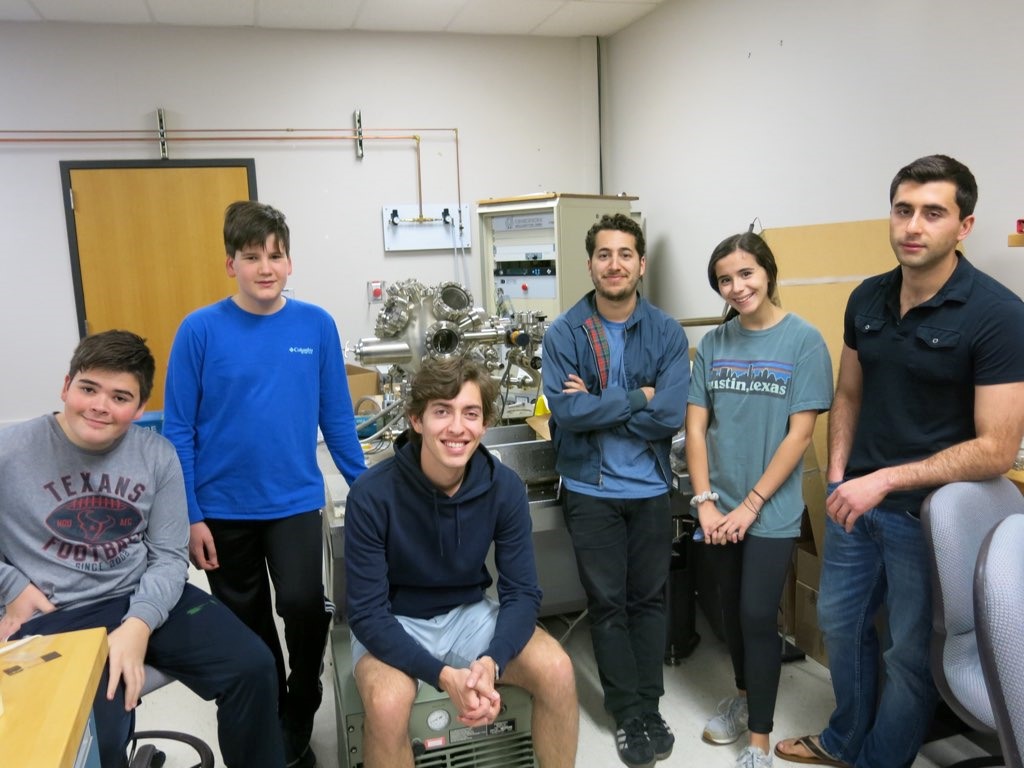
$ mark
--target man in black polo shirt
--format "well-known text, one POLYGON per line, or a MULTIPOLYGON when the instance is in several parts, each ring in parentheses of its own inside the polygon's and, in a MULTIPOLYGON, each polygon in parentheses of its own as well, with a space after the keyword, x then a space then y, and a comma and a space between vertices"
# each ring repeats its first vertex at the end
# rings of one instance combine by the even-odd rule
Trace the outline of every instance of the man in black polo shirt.
POLYGON ((890 241, 900 267, 867 280, 851 293, 845 316, 844 343, 835 398, 830 415, 827 516, 818 613, 827 648, 837 705, 823 733, 780 742, 775 755, 796 762, 881 767, 911 766, 928 729, 938 697, 929 668, 931 610, 927 555, 918 519, 921 502, 930 491, 949 482, 992 478, 1010 469, 1024 431, 1024 304, 1015 294, 970 264, 956 248, 972 229, 978 188, 969 168, 948 156, 922 157, 899 171, 891 184, 890 241), (887 604, 892 648, 886 652, 886 683, 877 695, 879 642, 872 620, 882 604, 887 604))

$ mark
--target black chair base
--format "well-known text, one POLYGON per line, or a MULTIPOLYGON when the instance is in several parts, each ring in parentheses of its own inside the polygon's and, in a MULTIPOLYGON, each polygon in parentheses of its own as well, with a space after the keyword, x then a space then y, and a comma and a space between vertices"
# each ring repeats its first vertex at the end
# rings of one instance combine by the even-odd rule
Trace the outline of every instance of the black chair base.
POLYGON ((166 754, 150 744, 140 746, 132 757, 129 764, 129 768, 163 768, 166 761, 166 754))
POLYGON ((152 744, 137 745, 140 741, 167 740, 186 744, 196 752, 199 761, 191 768, 214 768, 215 762, 213 752, 205 742, 198 738, 185 733, 170 731, 138 731, 134 733, 130 745, 131 749, 129 760, 129 768, 161 768, 165 762, 167 756, 152 744))

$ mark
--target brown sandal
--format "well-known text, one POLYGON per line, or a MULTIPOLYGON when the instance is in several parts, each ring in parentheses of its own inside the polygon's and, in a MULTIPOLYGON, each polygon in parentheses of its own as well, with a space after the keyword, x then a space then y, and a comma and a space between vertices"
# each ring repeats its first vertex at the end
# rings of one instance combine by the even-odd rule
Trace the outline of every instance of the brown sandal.
POLYGON ((823 749, 815 736, 807 735, 793 740, 793 745, 802 747, 810 753, 810 757, 784 752, 780 749, 782 742, 777 743, 773 753, 782 760, 799 763, 832 766, 839 768, 851 768, 850 764, 833 757, 823 749))

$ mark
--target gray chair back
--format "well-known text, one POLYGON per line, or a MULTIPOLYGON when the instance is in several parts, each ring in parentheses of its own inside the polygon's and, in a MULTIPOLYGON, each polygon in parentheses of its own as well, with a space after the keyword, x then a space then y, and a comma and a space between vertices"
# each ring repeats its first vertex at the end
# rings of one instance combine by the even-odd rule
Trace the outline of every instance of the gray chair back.
POLYGON ((173 677, 158 669, 149 665, 145 665, 144 669, 145 673, 145 678, 142 693, 142 697, 176 681, 173 677))
POLYGON ((1024 513, 1024 498, 1009 479, 1000 477, 987 481, 951 483, 932 492, 922 506, 922 528, 930 555, 933 614, 933 634, 931 648, 931 667, 938 690, 951 709, 965 722, 975 729, 992 732, 996 726, 978 651, 974 615, 974 571, 984 538, 997 524, 1010 515, 1024 513))
MULTIPOLYGON (((210 747, 202 739, 183 732, 162 730, 134 731, 129 742, 129 768, 157 768, 165 765, 166 755, 153 744, 139 742, 170 741, 186 745, 196 754, 197 763, 193 764, 192 768, 215 768, 215 757, 210 747)), ((141 695, 144 697, 161 688, 176 682, 175 678, 161 670, 149 665, 145 665, 145 678, 141 695)))
POLYGON ((1024 601, 1020 598, 1024 589, 1024 515, 1013 515, 997 525, 985 540, 977 563, 975 583, 975 609, 981 664, 988 689, 1005 764, 1009 768, 1022 768, 1022 746, 1024 742, 1024 601))

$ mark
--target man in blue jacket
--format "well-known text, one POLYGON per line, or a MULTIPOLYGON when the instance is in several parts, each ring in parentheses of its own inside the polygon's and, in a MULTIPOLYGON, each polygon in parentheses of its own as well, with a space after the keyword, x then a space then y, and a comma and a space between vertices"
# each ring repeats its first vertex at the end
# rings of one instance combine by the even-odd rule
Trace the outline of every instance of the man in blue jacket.
POLYGON ((669 454, 672 437, 683 425, 689 382, 688 344, 680 324, 640 296, 637 288, 646 268, 644 234, 635 220, 623 214, 602 217, 587 233, 588 267, 595 289, 553 322, 544 339, 543 389, 551 411, 551 431, 563 488, 563 512, 574 546, 581 582, 587 594, 593 646, 603 690, 605 707, 616 721, 619 758, 633 768, 646 768, 671 754, 675 738, 659 713, 659 701, 664 692, 662 668, 666 633, 664 590, 670 566, 672 534, 669 494, 672 483, 669 454))
POLYGON ((406 415, 410 425, 406 440, 397 440, 395 456, 368 469, 351 487, 345 509, 345 550, 348 616, 353 636, 352 653, 354 678, 366 709, 363 740, 365 768, 413 768, 408 722, 419 680, 446 692, 459 710, 461 724, 472 727, 492 723, 500 712, 501 700, 496 681, 518 685, 534 695, 532 731, 536 755, 542 768, 575 766, 578 731, 578 708, 572 663, 556 640, 536 626, 540 604, 531 534, 531 519, 524 485, 515 472, 499 462, 479 443, 495 412, 496 385, 483 367, 465 358, 425 361, 412 383, 406 415), (493 542, 498 601, 484 593, 493 582, 484 561, 493 542))

